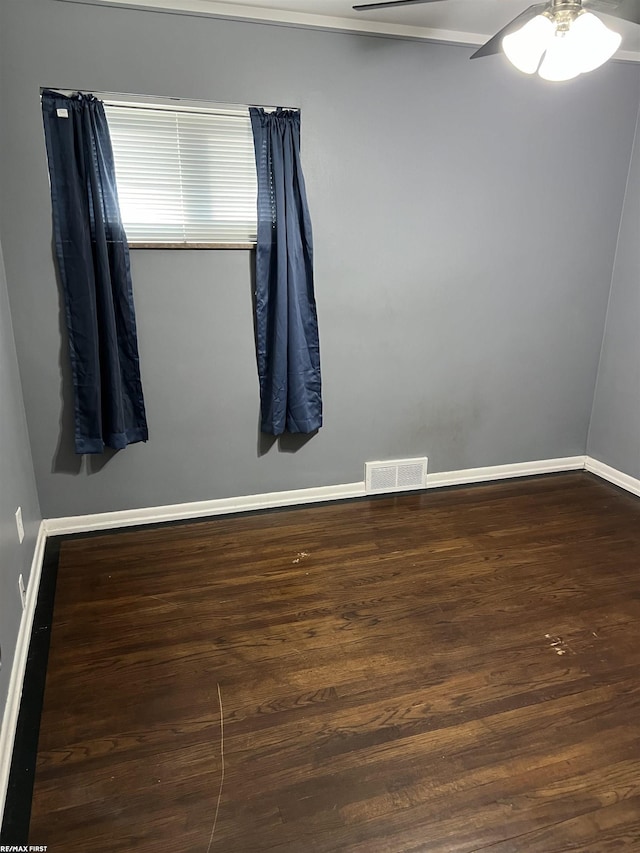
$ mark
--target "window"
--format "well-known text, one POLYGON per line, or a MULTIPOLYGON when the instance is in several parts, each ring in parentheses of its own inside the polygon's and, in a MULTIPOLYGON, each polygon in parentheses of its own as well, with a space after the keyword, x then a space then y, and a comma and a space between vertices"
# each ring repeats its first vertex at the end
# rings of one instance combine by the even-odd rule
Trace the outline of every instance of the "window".
POLYGON ((247 109, 204 108, 112 102, 104 100, 114 154, 119 198, 125 232, 132 245, 166 244, 188 246, 254 244, 256 239, 256 173, 250 116, 247 109))

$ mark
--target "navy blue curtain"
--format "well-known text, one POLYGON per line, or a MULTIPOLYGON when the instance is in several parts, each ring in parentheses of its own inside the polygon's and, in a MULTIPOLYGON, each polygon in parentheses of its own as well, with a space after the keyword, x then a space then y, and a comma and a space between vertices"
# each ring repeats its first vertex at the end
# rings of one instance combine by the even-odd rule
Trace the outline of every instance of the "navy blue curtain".
POLYGON ((75 399, 75 449, 78 454, 102 453, 105 447, 120 449, 131 443, 148 440, 148 433, 141 381, 128 245, 121 220, 116 187, 114 162, 108 127, 102 103, 93 96, 79 93, 69 97, 46 90, 41 96, 50 179, 56 256, 64 295, 75 399))
POLYGON ((278 109, 270 114, 259 108, 250 108, 258 179, 258 221, 256 259, 256 341, 261 400, 261 432, 277 435, 284 433, 312 433, 322 426, 321 381, 318 330, 313 280, 312 231, 300 158, 300 111, 278 109))

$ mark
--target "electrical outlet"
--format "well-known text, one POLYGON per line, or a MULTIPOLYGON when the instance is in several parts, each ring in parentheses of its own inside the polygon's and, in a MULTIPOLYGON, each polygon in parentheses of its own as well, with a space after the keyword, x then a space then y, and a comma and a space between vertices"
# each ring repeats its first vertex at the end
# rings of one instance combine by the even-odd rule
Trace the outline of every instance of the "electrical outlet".
POLYGON ((24 528, 22 518, 21 506, 17 508, 15 515, 16 523, 18 534, 19 541, 22 545, 24 538, 24 528))
POLYGON ((21 599, 22 607, 24 609, 26 605, 26 591, 25 589, 23 576, 24 575, 20 574, 18 579, 18 583, 19 591, 21 599))

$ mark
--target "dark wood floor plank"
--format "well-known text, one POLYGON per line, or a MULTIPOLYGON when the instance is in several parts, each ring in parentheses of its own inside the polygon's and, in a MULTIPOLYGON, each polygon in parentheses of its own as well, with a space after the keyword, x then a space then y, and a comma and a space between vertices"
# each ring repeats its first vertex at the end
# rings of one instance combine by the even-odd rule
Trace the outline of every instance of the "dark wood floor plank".
POLYGON ((571 850, 592 850, 592 839, 598 838, 596 849, 600 851, 629 850, 637 850, 640 837, 640 796, 636 793, 633 797, 616 799, 612 804, 592 812, 584 817, 570 819, 509 841, 487 847, 488 853, 520 853, 523 849, 535 853, 564 853, 571 850))
POLYGON ((640 848, 640 501, 583 473, 259 514, 71 539, 62 545, 29 840, 69 852, 206 851, 215 816, 222 766, 218 687, 224 704, 226 774, 211 851, 430 853, 604 851, 640 848))

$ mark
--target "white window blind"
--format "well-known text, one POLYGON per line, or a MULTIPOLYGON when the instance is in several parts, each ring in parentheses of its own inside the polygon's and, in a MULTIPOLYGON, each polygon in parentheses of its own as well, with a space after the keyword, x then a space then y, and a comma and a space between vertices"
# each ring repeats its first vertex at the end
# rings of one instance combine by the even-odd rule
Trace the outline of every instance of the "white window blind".
POLYGON ((252 131, 248 111, 203 110, 104 103, 114 153, 118 193, 125 232, 130 243, 249 243, 256 241, 256 174, 252 131))

